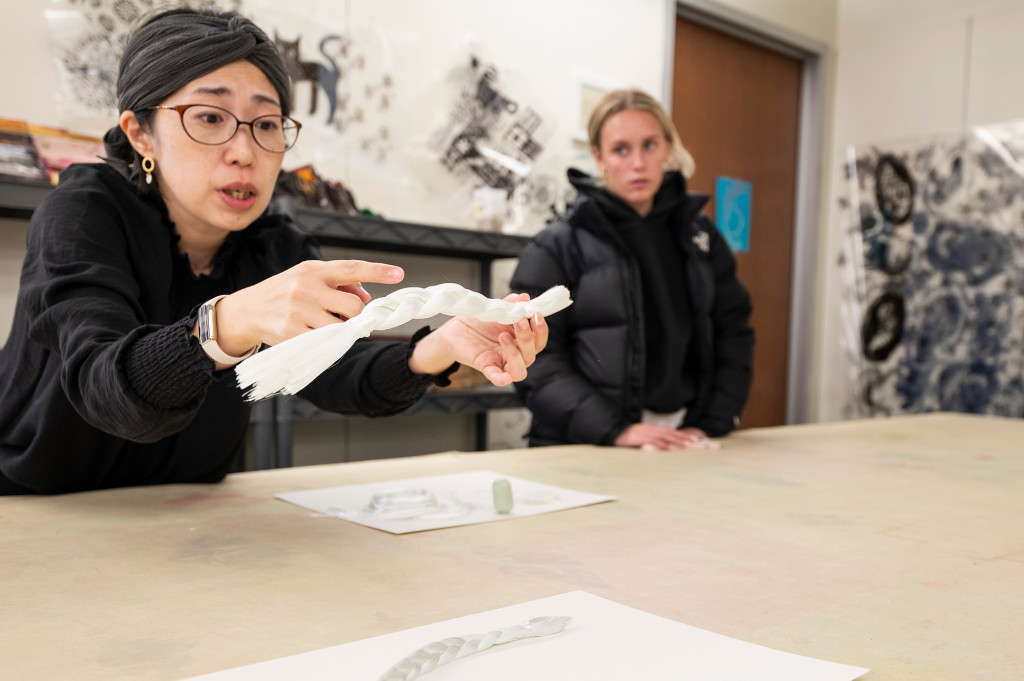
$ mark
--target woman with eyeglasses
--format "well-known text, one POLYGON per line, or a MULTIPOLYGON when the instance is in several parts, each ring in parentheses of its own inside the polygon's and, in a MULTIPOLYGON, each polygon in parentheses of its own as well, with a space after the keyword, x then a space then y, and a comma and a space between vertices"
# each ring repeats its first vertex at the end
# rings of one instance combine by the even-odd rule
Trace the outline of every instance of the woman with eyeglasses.
MULTIPOLYGON (((251 21, 231 13, 174 10, 155 15, 131 34, 122 57, 118 79, 119 125, 106 133, 106 163, 74 165, 62 173, 59 185, 33 214, 12 331, 0 355, 0 494, 57 493, 124 486, 221 480, 243 454, 250 413, 231 368, 263 347, 358 314, 369 298, 361 282, 396 284, 405 276, 399 267, 362 261, 323 261, 316 243, 286 217, 266 213, 284 153, 295 144, 301 125, 289 117, 291 84, 275 44, 251 21)), ((547 327, 540 317, 505 326, 457 316, 432 332, 420 331, 410 343, 361 342, 300 394, 327 410, 376 416, 396 413, 416 402, 430 384, 444 384, 460 362, 475 367, 500 386, 522 379, 547 339, 547 327)))

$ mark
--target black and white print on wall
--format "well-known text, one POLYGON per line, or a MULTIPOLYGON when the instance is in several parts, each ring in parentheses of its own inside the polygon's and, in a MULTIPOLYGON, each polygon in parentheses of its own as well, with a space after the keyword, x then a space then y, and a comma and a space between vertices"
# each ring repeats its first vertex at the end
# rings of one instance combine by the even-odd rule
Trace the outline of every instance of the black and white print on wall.
MULTIPOLYGON (((544 118, 535 108, 508 90, 502 79, 501 68, 470 53, 447 74, 450 94, 443 123, 430 136, 429 147, 441 168, 467 192, 482 186, 505 191, 510 212, 521 214, 508 216, 510 223, 525 220, 524 213, 549 217, 563 206, 566 183, 538 170, 537 166, 546 148, 544 118)), ((542 226, 544 221, 530 220, 542 226)))
MULTIPOLYGON (((335 157, 342 153, 360 155, 380 164, 393 150, 391 127, 394 83, 384 38, 376 30, 354 30, 340 17, 320 11, 315 17, 293 13, 287 7, 261 0, 181 0, 158 3, 154 0, 57 0, 45 11, 50 35, 51 50, 58 75, 57 92, 58 108, 67 127, 101 130, 116 119, 116 82, 118 63, 131 28, 141 19, 156 11, 179 6, 239 12, 253 19, 278 44, 292 80, 293 116, 304 124, 301 146, 307 138, 317 139, 317 144, 304 145, 335 157)), ((296 163, 314 160, 297 158, 302 149, 291 155, 296 163)))
MULTIPOLYGON (((305 125, 309 124, 333 137, 328 145, 343 140, 355 152, 378 164, 386 161, 393 150, 391 124, 394 95, 394 80, 386 60, 379 58, 387 49, 377 49, 383 38, 374 31, 350 30, 343 32, 305 25, 300 32, 286 36, 276 29, 273 36, 283 55, 292 81, 293 115, 305 125)), ((288 24, 287 17, 282 14, 277 24, 288 24)))
POLYGON ((44 12, 48 27, 52 54, 57 77, 56 94, 59 111, 70 127, 76 127, 75 121, 85 121, 84 126, 109 124, 116 119, 116 84, 118 65, 127 37, 135 23, 158 8, 180 6, 205 7, 225 11, 243 11, 243 0, 203 0, 199 2, 174 2, 158 3, 153 0, 55 0, 44 12))
POLYGON ((1024 120, 1011 123, 974 128, 968 133, 926 141, 851 149, 846 174, 850 195, 839 200, 846 233, 841 261, 846 288, 842 308, 851 382, 857 388, 847 410, 852 417, 945 411, 1024 417, 1024 120))

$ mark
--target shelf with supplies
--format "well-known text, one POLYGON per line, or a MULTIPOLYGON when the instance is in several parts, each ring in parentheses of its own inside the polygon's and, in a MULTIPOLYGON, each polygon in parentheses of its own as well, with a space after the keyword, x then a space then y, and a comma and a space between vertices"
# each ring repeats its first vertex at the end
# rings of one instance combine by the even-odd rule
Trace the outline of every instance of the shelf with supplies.
POLYGON ((0 177, 0 218, 29 219, 36 208, 53 189, 53 185, 43 180, 25 180, 9 177, 0 177))
MULTIPOLYGON (((480 291, 491 296, 492 277, 491 266, 495 260, 516 257, 529 239, 523 236, 395 221, 361 214, 351 215, 307 207, 295 198, 274 198, 270 211, 289 214, 300 228, 315 236, 321 245, 470 260, 479 264, 480 291)), ((278 396, 254 404, 252 414, 253 442, 252 467, 258 469, 292 465, 292 421, 299 419, 348 418, 321 412, 300 397, 278 396)), ((476 449, 485 450, 487 441, 486 416, 488 410, 520 407, 521 403, 512 387, 500 388, 489 385, 461 390, 431 390, 417 403, 404 413, 463 413, 476 415, 476 449)), ((46 182, 0 177, 0 217, 26 220, 54 186, 46 182)))
MULTIPOLYGON (((293 424, 296 420, 330 420, 356 418, 324 411, 297 396, 281 395, 254 404, 251 421, 253 428, 253 446, 251 466, 253 470, 287 467, 292 466, 293 424)), ((431 389, 414 405, 394 418, 404 415, 434 413, 450 414, 463 413, 476 415, 476 450, 481 451, 486 450, 486 413, 492 410, 522 407, 522 403, 512 386, 500 387, 489 385, 467 389, 431 389)))
POLYGON ((304 230, 315 236, 321 244, 326 246, 345 247, 429 256, 475 260, 480 264, 481 290, 490 295, 491 279, 490 265, 497 259, 516 257, 530 239, 524 236, 404 222, 360 214, 348 215, 332 211, 307 207, 295 198, 275 198, 271 204, 271 211, 286 213, 304 230))

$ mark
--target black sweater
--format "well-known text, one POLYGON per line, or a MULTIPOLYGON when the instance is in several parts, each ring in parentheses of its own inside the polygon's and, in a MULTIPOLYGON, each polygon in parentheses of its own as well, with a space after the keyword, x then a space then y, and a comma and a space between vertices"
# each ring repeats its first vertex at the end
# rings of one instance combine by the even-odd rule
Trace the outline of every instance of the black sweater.
MULTIPOLYGON (((73 166, 62 173, 61 183, 33 214, 11 335, 0 353, 0 493, 59 492, 174 482, 213 482, 221 480, 244 450, 250 409, 229 370, 217 372, 191 333, 198 305, 214 296, 247 287, 302 261, 321 257, 316 243, 284 216, 265 214, 243 231, 229 235, 209 276, 195 276, 177 246, 177 238, 160 199, 143 198, 114 168, 98 164, 73 166)), ((376 416, 394 413, 413 404, 435 378, 416 376, 407 369, 409 345, 362 341, 300 394, 327 410, 376 416)))

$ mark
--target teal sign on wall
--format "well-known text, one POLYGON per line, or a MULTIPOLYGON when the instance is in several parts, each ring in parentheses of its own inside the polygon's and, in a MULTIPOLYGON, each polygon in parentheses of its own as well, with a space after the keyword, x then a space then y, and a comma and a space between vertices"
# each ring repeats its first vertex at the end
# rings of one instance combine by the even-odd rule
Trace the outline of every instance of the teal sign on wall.
POLYGON ((749 252, 750 244, 750 223, 752 192, 752 184, 746 181, 727 177, 719 176, 716 180, 715 198, 717 227, 733 251, 739 253, 749 252))

